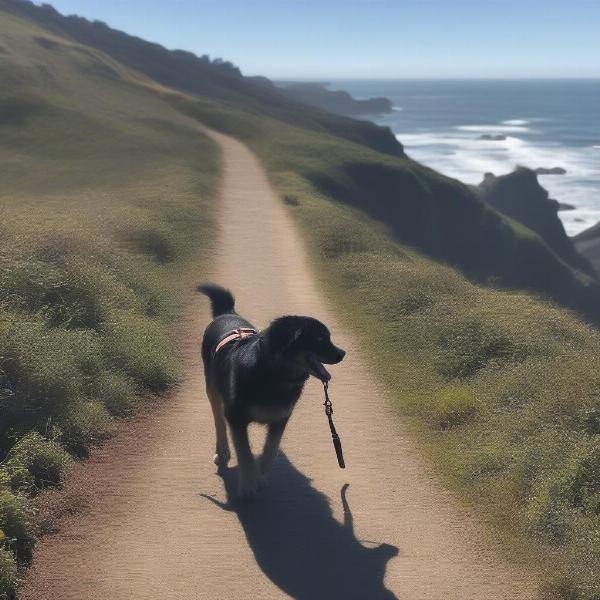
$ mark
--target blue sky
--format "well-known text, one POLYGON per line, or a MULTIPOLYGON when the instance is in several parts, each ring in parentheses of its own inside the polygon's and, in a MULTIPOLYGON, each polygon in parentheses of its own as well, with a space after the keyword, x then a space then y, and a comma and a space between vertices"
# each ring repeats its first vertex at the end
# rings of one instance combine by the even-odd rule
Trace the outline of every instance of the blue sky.
POLYGON ((245 74, 261 74, 276 78, 418 78, 600 77, 600 0, 212 0, 46 0, 62 12, 103 20, 112 26, 173 48, 180 48, 229 60, 240 66, 245 74))

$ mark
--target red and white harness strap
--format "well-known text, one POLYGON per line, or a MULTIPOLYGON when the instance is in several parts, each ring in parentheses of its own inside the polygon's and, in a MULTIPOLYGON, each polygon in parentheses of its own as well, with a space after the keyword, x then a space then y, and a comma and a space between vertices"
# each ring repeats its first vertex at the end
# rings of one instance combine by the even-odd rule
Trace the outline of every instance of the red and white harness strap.
POLYGON ((215 349, 213 354, 215 354, 222 348, 229 343, 250 337, 258 333, 255 329, 251 328, 238 328, 227 333, 227 334, 217 345, 215 349))

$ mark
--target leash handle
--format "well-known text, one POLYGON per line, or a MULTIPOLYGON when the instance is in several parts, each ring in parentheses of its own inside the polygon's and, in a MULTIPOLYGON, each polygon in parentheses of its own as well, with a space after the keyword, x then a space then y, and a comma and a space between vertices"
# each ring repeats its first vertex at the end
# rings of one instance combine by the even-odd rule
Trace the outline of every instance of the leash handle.
POLYGON ((328 392, 328 382, 324 380, 323 384, 324 388, 325 400, 324 404, 325 408, 325 413, 328 419, 330 429, 339 467, 343 469, 345 468, 345 464, 341 442, 341 440, 335 428, 332 417, 333 411, 333 407, 328 392))

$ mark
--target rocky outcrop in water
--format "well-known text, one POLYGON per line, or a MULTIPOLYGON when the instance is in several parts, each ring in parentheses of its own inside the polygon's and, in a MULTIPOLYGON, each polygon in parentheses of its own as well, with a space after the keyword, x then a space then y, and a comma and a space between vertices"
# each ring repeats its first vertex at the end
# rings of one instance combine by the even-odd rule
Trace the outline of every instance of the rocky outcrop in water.
POLYGON ((548 192, 539 184, 536 172, 527 168, 519 167, 511 173, 497 177, 491 173, 486 173, 483 180, 479 185, 478 190, 481 198, 499 212, 521 223, 538 234, 555 253, 571 266, 590 275, 595 275, 594 271, 588 260, 579 253, 565 231, 561 221, 557 214, 561 203, 549 197, 548 192))
POLYGON ((557 167, 547 168, 539 167, 533 171, 538 175, 563 175, 567 173, 566 169, 561 167, 557 167))
POLYGON ((508 138, 503 134, 495 134, 497 135, 489 134, 483 134, 477 139, 481 140, 490 141, 504 141, 508 138))

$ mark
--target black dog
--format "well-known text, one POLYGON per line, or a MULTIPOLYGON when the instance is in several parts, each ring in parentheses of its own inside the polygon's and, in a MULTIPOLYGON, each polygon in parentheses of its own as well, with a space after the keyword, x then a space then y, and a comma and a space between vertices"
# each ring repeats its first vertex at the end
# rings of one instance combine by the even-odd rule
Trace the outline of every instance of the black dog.
POLYGON ((285 427, 306 381, 311 374, 323 381, 328 381, 330 376, 323 364, 337 364, 343 359, 346 353, 331 342, 330 333, 326 326, 315 318, 300 316, 285 316, 277 319, 266 329, 260 332, 234 311, 234 296, 227 289, 211 284, 203 284, 197 289, 210 298, 214 319, 205 330, 202 345, 207 394, 212 406, 216 431, 216 453, 213 461, 221 468, 226 466, 230 458, 225 419, 229 424, 238 460, 239 470, 239 486, 241 495, 250 495, 255 492, 259 476, 266 474, 274 462, 285 427), (257 468, 249 443, 247 428, 251 421, 269 425, 263 452, 257 468))

